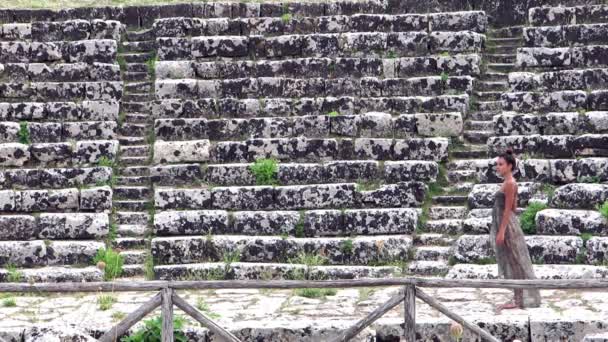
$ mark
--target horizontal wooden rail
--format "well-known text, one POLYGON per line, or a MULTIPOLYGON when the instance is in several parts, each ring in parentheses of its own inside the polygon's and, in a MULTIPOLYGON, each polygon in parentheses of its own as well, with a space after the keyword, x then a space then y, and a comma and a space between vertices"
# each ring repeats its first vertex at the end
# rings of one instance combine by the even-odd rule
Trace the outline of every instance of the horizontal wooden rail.
POLYGON ((468 279, 456 279, 422 278, 411 277, 410 278, 370 279, 309 281, 301 280, 274 280, 270 281, 252 280, 193 281, 151 281, 129 282, 101 282, 79 283, 0 283, 0 292, 115 292, 138 291, 158 291, 168 288, 175 290, 200 289, 284 289, 307 288, 346 288, 392 286, 398 286, 411 285, 421 287, 458 288, 489 288, 522 289, 532 288, 539 289, 608 289, 608 279, 601 279, 521 280, 494 279, 490 280, 468 279))

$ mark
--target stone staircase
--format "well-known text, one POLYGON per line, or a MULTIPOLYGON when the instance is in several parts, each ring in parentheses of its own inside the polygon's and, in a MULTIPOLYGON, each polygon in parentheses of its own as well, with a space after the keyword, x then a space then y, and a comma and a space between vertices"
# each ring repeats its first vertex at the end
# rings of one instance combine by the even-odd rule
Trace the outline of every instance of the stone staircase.
POLYGON ((121 42, 121 48, 119 58, 123 60, 123 76, 125 92, 121 106, 121 122, 119 136, 121 146, 119 158, 119 174, 114 191, 114 208, 116 208, 116 221, 118 225, 118 237, 115 241, 115 246, 124 257, 123 276, 139 276, 145 273, 144 266, 147 254, 145 248, 149 248, 148 238, 150 231, 152 200, 152 192, 148 165, 151 159, 152 151, 151 147, 152 127, 153 120, 150 116, 149 101, 153 100, 155 51, 154 36, 152 30, 142 30, 140 31, 127 31, 125 40, 121 42))
POLYGON ((432 195, 427 220, 422 228, 424 233, 416 236, 414 241, 416 248, 413 261, 410 265, 411 270, 425 275, 442 274, 449 269, 449 261, 452 250, 451 246, 456 240, 455 236, 466 233, 465 221, 470 215, 467 205, 467 196, 474 184, 478 183, 477 168, 486 166, 488 155, 486 142, 489 137, 494 135, 492 116, 501 112, 500 94, 508 91, 508 73, 514 70, 516 50, 522 44, 522 26, 490 30, 487 36, 486 49, 482 53, 482 73, 476 80, 471 98, 471 111, 465 119, 464 124, 463 140, 452 139, 453 148, 450 152, 450 160, 445 167, 446 173, 443 182, 446 186, 437 194, 432 195))

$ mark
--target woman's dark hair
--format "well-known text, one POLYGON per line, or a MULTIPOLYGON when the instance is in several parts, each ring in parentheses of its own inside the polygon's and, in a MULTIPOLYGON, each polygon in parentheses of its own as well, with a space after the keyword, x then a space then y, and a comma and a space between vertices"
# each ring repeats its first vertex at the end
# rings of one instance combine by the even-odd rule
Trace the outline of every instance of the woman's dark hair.
POLYGON ((499 158, 502 158, 506 163, 511 165, 512 167, 512 171, 515 171, 516 169, 516 160, 514 155, 512 149, 509 148, 504 152, 499 155, 499 158))

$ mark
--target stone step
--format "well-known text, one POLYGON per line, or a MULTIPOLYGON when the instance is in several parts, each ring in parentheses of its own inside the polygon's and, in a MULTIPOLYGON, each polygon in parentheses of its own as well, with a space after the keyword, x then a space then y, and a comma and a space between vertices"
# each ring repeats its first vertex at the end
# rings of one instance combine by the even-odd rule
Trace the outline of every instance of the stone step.
POLYGON ((133 72, 129 71, 122 74, 122 79, 126 82, 137 82, 148 81, 152 80, 152 76, 146 71, 147 72, 133 72))
POLYGON ((128 146, 137 145, 141 145, 146 144, 147 140, 146 137, 142 136, 119 136, 118 138, 120 145, 130 145, 128 146))
POLYGON ((515 63, 516 57, 516 55, 512 54, 501 54, 485 53, 487 54, 483 54, 483 59, 489 63, 515 63))
POLYGON ((481 75, 479 79, 482 81, 486 81, 487 82, 491 81, 498 82, 504 82, 508 84, 508 73, 497 72, 489 70, 487 70, 481 75))
POLYGON ((494 131, 469 130, 464 130, 463 135, 466 141, 470 143, 477 144, 484 144, 486 143, 488 138, 494 136, 494 131))
POLYGON ((473 130, 488 131, 493 131, 494 127, 494 125, 493 121, 489 121, 483 120, 485 121, 477 120, 467 120, 465 123, 465 129, 473 130))
POLYGON ((522 45, 523 41, 523 37, 519 37, 517 36, 515 37, 490 37, 486 40, 492 45, 493 44, 496 46, 518 46, 522 45))
POLYGON ((121 109, 126 112, 149 112, 150 108, 150 106, 149 102, 127 102, 123 101, 121 104, 121 109))
POLYGON ((152 118, 149 114, 141 113, 127 113, 125 116, 125 121, 133 123, 144 123, 148 124, 152 122, 152 118))
POLYGON ((401 275, 401 268, 393 266, 359 266, 351 265, 347 266, 333 265, 310 266, 297 263, 257 263, 233 262, 228 265, 222 262, 208 262, 204 263, 195 263, 176 265, 162 265, 154 267, 155 278, 159 280, 208 280, 212 279, 253 280, 293 279, 294 275, 310 276, 316 279, 347 279, 370 278, 383 278, 401 275))
POLYGON ((441 246, 419 246, 415 248, 414 260, 419 261, 428 261, 447 260, 451 254, 451 247, 441 246))
POLYGON ((421 234, 416 234, 414 237, 414 241, 415 245, 420 246, 428 245, 447 246, 451 246, 456 240, 455 238, 445 234, 437 233, 423 233, 421 234))
POLYGON ((154 96, 152 94, 148 93, 130 93, 123 95, 122 101, 134 102, 141 102, 152 101, 154 100, 154 96))
POLYGON ((141 250, 129 250, 125 251, 121 251, 119 255, 123 256, 124 261, 124 265, 133 265, 142 264, 145 262, 146 254, 148 252, 141 250))
POLYGON ((466 179, 460 182, 456 183, 451 187, 454 192, 454 193, 465 194, 469 193, 472 189, 475 183, 478 183, 478 176, 471 176, 471 178, 470 179, 466 179))
POLYGON ((132 83, 127 83, 124 85, 124 89, 126 93, 147 93, 152 91, 153 87, 153 82, 134 82, 132 83))
POLYGON ((117 208, 118 210, 135 211, 144 211, 147 209, 147 205, 148 201, 146 200, 113 200, 113 206, 117 208))
POLYGON ((495 54, 516 54, 517 50, 520 46, 503 46, 498 45, 490 47, 489 47, 485 50, 495 54))
POLYGON ((485 167, 489 164, 490 160, 486 158, 476 158, 474 159, 458 159, 450 161, 447 166, 448 170, 474 170, 479 167, 485 167))
MULTIPOLYGON (((538 265, 534 264, 533 269, 535 274, 538 279, 579 279, 608 278, 608 269, 604 266, 580 265, 552 264, 542 264, 538 265)), ((471 264, 457 264, 451 267, 446 277, 449 279, 498 279, 498 272, 496 264, 483 265, 471 264)))
POLYGON ((138 200, 146 199, 151 195, 151 191, 149 187, 145 186, 115 186, 113 190, 114 191, 113 195, 115 199, 138 200))
POLYGON ((306 255, 318 255, 322 252, 322 260, 324 265, 359 265, 384 264, 397 260, 407 260, 412 246, 412 239, 410 235, 385 235, 342 237, 302 238, 274 236, 219 235, 204 236, 157 237, 153 238, 151 247, 154 260, 159 265, 192 263, 233 259, 243 262, 283 262, 288 261, 296 263, 306 255))
POLYGON ((121 126, 118 131, 118 134, 126 136, 140 137, 146 135, 147 125, 145 124, 134 123, 128 122, 124 122, 121 126))
POLYGON ((449 182, 454 183, 460 183, 470 181, 474 181, 478 179, 476 170, 454 170, 452 171, 448 171, 447 175, 448 179, 449 182))
POLYGON ((121 160, 121 165, 128 166, 139 166, 148 165, 150 161, 150 157, 148 156, 142 156, 140 157, 121 157, 120 162, 121 160))
POLYGON ((142 225, 146 226, 150 219, 150 215, 146 212, 141 212, 121 211, 117 211, 115 216, 115 220, 118 225, 142 225))
POLYGON ((144 52, 142 53, 120 53, 120 57, 121 55, 127 63, 144 63, 154 57, 154 53, 150 52, 144 52))
POLYGON ((453 151, 450 154, 452 158, 457 159, 467 159, 488 158, 488 151, 487 146, 483 145, 467 145, 464 149, 453 151))
MULTIPOLYGON (((79 240, 71 239, 73 235, 76 238, 93 238, 107 232, 99 231, 105 227, 107 230, 107 222, 104 226, 100 219, 93 217, 88 217, 92 227, 86 227, 87 232, 79 232, 86 229, 75 222, 67 221, 66 227, 58 227, 58 231, 47 230, 49 238, 56 238, 65 239, 70 238, 70 240, 32 240, 24 241, 15 239, 11 241, 0 241, 0 248, 5 256, 3 263, 10 263, 17 267, 58 266, 88 264, 90 265, 97 251, 105 246, 103 242, 91 240, 79 240)), ((67 218, 58 217, 57 222, 66 222, 67 218)))
MULTIPOLYGON (((140 238, 145 236, 149 231, 147 224, 147 218, 144 224, 119 224, 117 230, 117 234, 121 237, 138 237, 140 238)), ((138 223, 144 220, 142 219, 137 219, 138 223)))
POLYGON ((490 37, 499 38, 506 38, 521 37, 523 33, 523 27, 525 26, 509 26, 491 30, 488 34, 490 37))
POLYGON ((144 124, 125 122, 119 127, 119 131, 118 134, 125 136, 141 137, 146 135, 147 131, 147 126, 148 125, 144 124))
POLYGON ((144 63, 128 63, 126 66, 126 71, 131 72, 148 72, 148 64, 144 63))
POLYGON ((112 240, 113 247, 120 250, 141 249, 146 247, 146 239, 142 237, 123 237, 117 238, 113 241, 112 240))
POLYGON ((148 52, 156 50, 156 40, 146 40, 144 41, 123 41, 121 44, 121 51, 128 52, 133 52, 133 53, 137 52, 141 53, 142 52, 148 52))
POLYGON ((468 211, 467 207, 461 206, 462 207, 456 206, 432 206, 429 210, 429 219, 433 220, 450 219, 461 219, 465 218, 468 211))
MULTIPOLYGON (((352 209, 330 210, 307 210, 299 212, 295 210, 287 210, 278 205, 278 211, 258 210, 240 210, 241 205, 236 204, 228 207, 231 211, 215 209, 185 210, 165 210, 157 212, 154 217, 155 222, 154 233, 158 236, 204 235, 210 232, 217 234, 233 234, 270 236, 275 235, 317 237, 327 236, 332 237, 339 236, 397 234, 410 234, 414 232, 420 209, 410 208, 352 209)), ((221 205, 221 197, 218 205, 213 203, 219 197, 204 191, 198 192, 197 196, 178 195, 167 192, 160 192, 156 187, 155 192, 155 205, 157 209, 166 206, 177 207, 176 202, 185 202, 189 205, 203 207, 216 207, 221 205)), ((182 190, 180 194, 185 194, 187 190, 182 190)))
POLYGON ((477 101, 475 104, 478 110, 481 111, 498 111, 502 110, 502 105, 501 101, 477 101))
POLYGON ((480 101, 499 101, 501 96, 503 92, 501 91, 475 91, 474 94, 478 99, 480 101))
POLYGON ((145 176, 131 176, 133 177, 118 176, 117 179, 117 184, 119 185, 130 186, 147 185, 150 181, 149 177, 145 176))
POLYGON ((121 167, 120 172, 121 176, 148 176, 150 175, 148 166, 129 166, 127 167, 121 167))
POLYGON ((430 220, 426 222, 426 231, 433 233, 445 234, 454 235, 462 233, 463 219, 442 219, 440 220, 430 220))
POLYGON ((124 265, 122 269, 121 279, 122 278, 126 278, 139 277, 144 275, 145 273, 145 268, 143 264, 130 264, 128 265, 124 265))
POLYGON ((477 81, 475 85, 475 90, 482 91, 500 91, 504 92, 508 91, 508 82, 502 81, 477 81))
POLYGON ((515 64, 511 63, 488 63, 487 66, 488 70, 493 71, 508 73, 514 70, 515 68, 515 64))
POLYGON ((133 31, 127 31, 126 33, 126 37, 128 41, 147 41, 154 40, 155 38, 154 30, 152 29, 143 29, 145 30, 133 31))
MULTIPOLYGON (((28 268, 18 269, 18 271, 21 276, 19 282, 35 284, 33 283, 45 283, 82 282, 98 282, 103 281, 103 272, 96 267, 85 267, 49 266, 38 268, 28 268)), ((0 269, 0 282, 7 282, 9 273, 8 269, 0 269)))
POLYGON ((500 115, 500 111, 498 110, 487 110, 481 111, 477 110, 479 111, 475 111, 468 113, 468 118, 469 120, 480 121, 493 121, 493 117, 496 115, 500 115))
POLYGON ((415 260, 417 261, 410 262, 407 267, 408 274, 424 276, 442 276, 449 271, 449 267, 448 263, 444 260, 415 260))
POLYGON ((137 157, 146 156, 150 153, 151 148, 150 145, 128 145, 126 146, 120 146, 120 157, 132 157, 139 156, 137 157))

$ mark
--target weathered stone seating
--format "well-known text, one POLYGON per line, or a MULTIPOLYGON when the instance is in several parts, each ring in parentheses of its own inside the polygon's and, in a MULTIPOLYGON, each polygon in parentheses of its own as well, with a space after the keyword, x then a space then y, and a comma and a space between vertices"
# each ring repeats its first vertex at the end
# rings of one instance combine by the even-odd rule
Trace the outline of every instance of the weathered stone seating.
POLYGON ((383 57, 388 50, 395 55, 402 57, 423 55, 427 53, 439 53, 445 51, 456 53, 479 51, 483 45, 484 39, 483 35, 471 32, 436 32, 428 34, 424 32, 398 32, 392 33, 372 32, 338 34, 337 33, 290 35, 276 38, 259 36, 205 36, 189 38, 157 38, 158 55, 161 60, 184 60, 222 57, 235 58, 274 58, 294 56, 301 57, 383 57))
POLYGON ((452 12, 454 13, 414 14, 389 15, 385 14, 364 14, 306 17, 262 17, 230 19, 231 18, 212 19, 177 17, 157 20, 153 25, 153 29, 157 37, 177 37, 227 35, 262 35, 267 36, 296 34, 372 32, 435 31, 470 31, 481 33, 486 32, 487 20, 484 12, 452 12))
MULTIPOLYGON (((574 279, 597 278, 604 278, 608 277, 608 271, 605 266, 582 265, 558 265, 550 264, 544 265, 534 265, 535 276, 540 279, 574 279)), ((498 279, 498 271, 496 265, 457 264, 452 267, 445 278, 454 279, 498 279)))
MULTIPOLYGON (((598 179, 598 181, 607 181, 606 166, 608 159, 604 158, 555 159, 531 159, 520 160, 515 174, 518 180, 523 181, 545 182, 546 183, 557 184, 574 183, 579 180, 592 179, 598 179)), ((475 166, 477 177, 481 182, 494 182, 498 183, 500 180, 495 171, 495 160, 489 159, 478 161, 475 166)))
POLYGON ((0 268, 0 281, 99 281, 103 279, 103 271, 90 266, 98 250, 105 247, 104 241, 111 233, 111 216, 114 178, 112 168, 107 165, 115 161, 119 152, 118 136, 120 103, 123 87, 120 68, 117 63, 118 41, 125 32, 125 26, 119 21, 94 19, 89 20, 75 19, 51 21, 47 18, 18 23, 12 22, 0 24, 0 128, 0 268))
MULTIPOLYGON (((387 184, 412 181, 433 182, 436 178, 438 171, 438 164, 432 161, 386 161, 382 162, 370 160, 337 160, 323 163, 297 163, 291 162, 278 164, 277 179, 280 184, 289 185, 296 185, 330 183, 339 183, 361 181, 383 181, 387 184)), ((255 185, 257 179, 249 167, 253 164, 245 163, 225 163, 223 164, 208 164, 202 167, 198 164, 175 164, 154 166, 150 168, 151 176, 154 183, 161 185, 184 185, 202 183, 207 183, 218 186, 255 185)))
POLYGON ((36 21, 29 23, 13 23, 0 25, 0 41, 22 41, 29 40, 42 42, 65 41, 74 41, 92 39, 108 39, 119 40, 125 29, 121 22, 113 20, 105 20, 95 19, 90 21, 79 19, 58 22, 48 21, 36 21))
POLYGON ((561 7, 537 7, 529 9, 529 23, 533 26, 563 25, 576 24, 584 24, 601 23, 606 21, 606 15, 608 12, 608 6, 604 5, 583 5, 585 6, 561 7))
POLYGON ((370 112, 384 112, 393 114, 414 113, 461 112, 468 108, 468 95, 443 95, 431 97, 420 96, 412 97, 363 97, 347 96, 307 98, 285 98, 279 97, 263 99, 247 99, 225 98, 220 99, 212 98, 205 98, 182 100, 177 99, 159 100, 150 105, 154 118, 213 118, 226 117, 250 117, 254 116, 263 117, 317 115, 324 115, 334 112, 340 115, 349 115, 370 112))
POLYGON ((436 76, 442 73, 455 76, 478 75, 479 71, 480 58, 478 54, 455 54, 453 55, 434 55, 415 57, 389 58, 373 58, 369 57, 361 58, 348 57, 344 58, 291 58, 279 60, 236 61, 232 60, 223 60, 210 62, 186 61, 157 61, 156 66, 156 80, 173 79, 216 79, 280 77, 307 78, 311 77, 324 78, 330 77, 355 78, 369 77, 404 78, 415 76, 436 76))
MULTIPOLYGON (((532 260, 536 263, 556 264, 571 263, 575 262, 578 254, 582 252, 583 245, 583 241, 580 237, 570 236, 554 236, 534 235, 532 236, 526 236, 526 240, 532 260)), ((459 237, 454 246, 454 257, 458 262, 471 263, 495 256, 487 235, 463 235, 459 237)))

